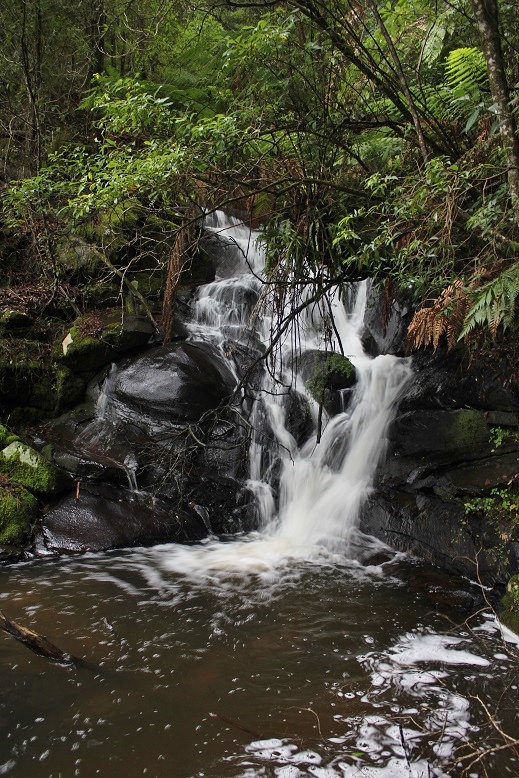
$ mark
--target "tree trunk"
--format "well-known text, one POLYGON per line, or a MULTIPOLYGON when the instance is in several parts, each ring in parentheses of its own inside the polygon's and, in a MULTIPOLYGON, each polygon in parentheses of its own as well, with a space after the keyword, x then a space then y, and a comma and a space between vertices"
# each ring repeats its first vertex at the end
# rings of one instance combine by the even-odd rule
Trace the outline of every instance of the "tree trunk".
POLYGON ((510 97, 499 29, 498 0, 472 0, 473 9, 479 28, 483 52, 486 61, 492 97, 496 106, 500 123, 499 127, 503 145, 507 160, 507 173, 509 190, 513 205, 516 211, 516 218, 518 217, 519 197, 519 144, 516 123, 510 107, 510 97))

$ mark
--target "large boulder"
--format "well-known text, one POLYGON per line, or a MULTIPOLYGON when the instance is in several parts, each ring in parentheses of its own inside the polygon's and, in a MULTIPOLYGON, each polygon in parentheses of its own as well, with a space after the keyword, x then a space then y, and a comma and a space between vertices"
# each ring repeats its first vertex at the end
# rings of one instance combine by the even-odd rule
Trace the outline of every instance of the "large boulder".
POLYGON ((121 413, 121 406, 127 408, 132 419, 137 414, 156 420, 185 423, 199 420, 208 411, 215 409, 230 398, 236 383, 231 367, 215 349, 203 343, 176 342, 166 347, 153 349, 131 363, 125 363, 112 379, 112 390, 117 413, 121 413))
POLYGON ((58 492, 66 488, 66 479, 63 473, 34 449, 20 441, 14 441, 0 451, 0 471, 9 476, 10 480, 24 486, 33 493, 45 495, 58 492))
POLYGON ((43 555, 50 553, 97 551, 128 546, 147 545, 162 542, 181 542, 200 539, 208 534, 202 519, 194 512, 172 510, 169 504, 151 495, 100 484, 84 486, 65 497, 42 517, 41 527, 36 544, 36 553, 43 555))

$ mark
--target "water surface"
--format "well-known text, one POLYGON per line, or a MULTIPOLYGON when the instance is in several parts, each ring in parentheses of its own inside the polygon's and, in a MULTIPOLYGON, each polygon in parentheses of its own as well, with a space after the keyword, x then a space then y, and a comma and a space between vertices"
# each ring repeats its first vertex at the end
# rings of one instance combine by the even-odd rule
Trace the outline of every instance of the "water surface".
MULTIPOLYGON (((367 565, 323 551, 309 559, 293 557, 271 565, 265 552, 261 563, 250 550, 262 539, 254 538, 223 544, 211 540, 199 547, 166 546, 27 563, 0 570, 0 608, 11 618, 42 633, 65 650, 86 660, 87 667, 64 667, 37 656, 6 634, 0 640, 4 682, 0 708, 0 774, 19 776, 172 776, 176 778, 258 776, 277 778, 367 776, 373 777, 463 775, 452 763, 453 755, 465 743, 496 743, 477 695, 492 712, 498 707, 509 734, 517 737, 515 661, 493 617, 484 613, 464 625, 465 611, 450 608, 434 609, 424 595, 421 567, 393 554, 384 564, 367 565), (236 554, 248 559, 248 572, 238 566, 230 569, 217 561, 236 554)), ((508 751, 490 766, 489 775, 518 775, 519 766, 508 751)), ((484 775, 477 767, 469 775, 484 775)))

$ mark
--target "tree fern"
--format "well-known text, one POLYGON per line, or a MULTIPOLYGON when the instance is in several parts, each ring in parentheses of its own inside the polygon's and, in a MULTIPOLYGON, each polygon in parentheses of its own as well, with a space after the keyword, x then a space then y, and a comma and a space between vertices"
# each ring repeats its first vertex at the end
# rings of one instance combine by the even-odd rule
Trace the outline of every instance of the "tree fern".
POLYGON ((492 281, 479 288, 475 294, 475 300, 473 304, 465 318, 464 327, 459 337, 460 340, 477 327, 490 330, 491 336, 495 338, 500 327, 505 330, 516 324, 516 305, 519 294, 519 262, 504 271, 492 281))

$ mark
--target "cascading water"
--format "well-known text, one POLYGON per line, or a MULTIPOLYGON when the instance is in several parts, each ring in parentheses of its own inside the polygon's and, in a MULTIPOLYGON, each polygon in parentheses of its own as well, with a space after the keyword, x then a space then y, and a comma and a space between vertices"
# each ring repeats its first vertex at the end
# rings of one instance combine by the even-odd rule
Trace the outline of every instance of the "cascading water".
MULTIPOLYGON (((317 404, 308 392, 289 352, 292 343, 298 341, 301 357, 307 350, 324 348, 323 319, 315 310, 287 328, 281 348, 281 364, 291 364, 290 370, 275 376, 266 370, 251 416, 250 474, 248 484, 256 500, 261 532, 231 544, 214 542, 201 548, 175 549, 169 562, 170 568, 186 570, 186 557, 190 556, 195 567, 250 571, 269 570, 272 575, 277 565, 290 558, 311 559, 329 553, 351 554, 359 534, 357 530, 360 509, 370 490, 375 472, 385 452, 385 434, 412 374, 409 361, 385 354, 372 360, 364 352, 360 338, 366 302, 367 281, 357 286, 351 312, 347 313, 342 299, 337 292, 330 300, 335 326, 335 336, 327 351, 343 351, 355 367, 357 382, 349 408, 328 420, 319 443, 316 429, 300 448, 286 425, 287 384, 292 383, 291 391, 302 396, 317 419, 317 404)), ((223 259, 218 267, 216 280, 200 289, 195 306, 196 321, 191 327, 191 338, 213 340, 225 353, 230 341, 244 341, 251 337, 251 318, 262 284, 261 275, 264 269, 264 255, 258 232, 252 232, 240 222, 217 212, 206 225, 224 242, 223 259)), ((270 328, 269 309, 254 313, 255 337, 266 339, 270 328)))

